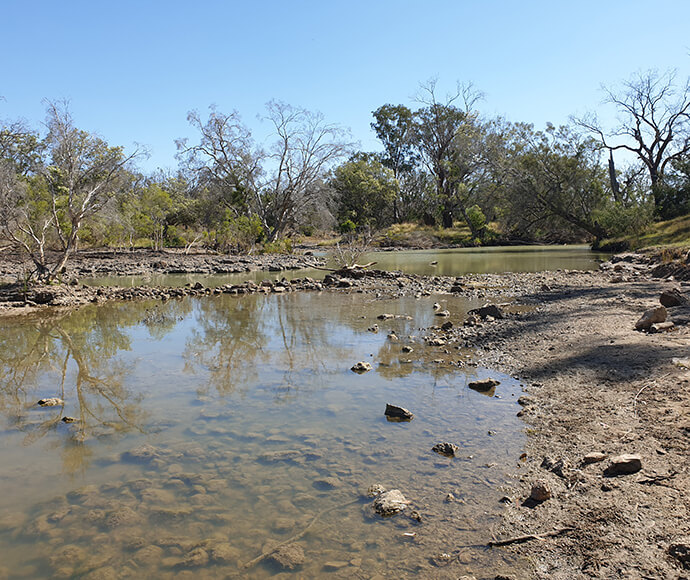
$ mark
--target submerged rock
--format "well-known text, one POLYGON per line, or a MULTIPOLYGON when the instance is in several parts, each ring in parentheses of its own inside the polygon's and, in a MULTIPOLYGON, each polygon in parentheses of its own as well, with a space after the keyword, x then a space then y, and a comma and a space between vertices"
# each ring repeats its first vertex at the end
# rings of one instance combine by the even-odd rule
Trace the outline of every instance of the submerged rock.
POLYGON ((385 492, 386 488, 380 484, 372 484, 367 490, 367 496, 370 497, 375 497, 385 492))
POLYGON ((412 412, 404 408, 389 404, 386 404, 386 408, 384 414, 389 418, 403 421, 407 421, 412 420, 414 416, 412 412))
POLYGON ((280 566, 285 569, 291 570, 304 563, 305 559, 303 548, 297 544, 288 544, 288 545, 280 547, 271 554, 270 559, 271 560, 280 566))
POLYGON ((392 490, 381 493, 374 499, 373 506, 376 513, 385 517, 392 516, 401 512, 410 503, 399 490, 393 488, 392 490))

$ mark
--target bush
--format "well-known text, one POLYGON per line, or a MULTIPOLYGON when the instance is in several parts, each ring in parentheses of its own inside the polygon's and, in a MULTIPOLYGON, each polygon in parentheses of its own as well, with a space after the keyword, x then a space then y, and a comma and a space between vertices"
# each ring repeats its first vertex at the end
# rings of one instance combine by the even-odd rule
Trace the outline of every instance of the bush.
POLYGON ((348 219, 344 221, 339 225, 339 231, 342 235, 353 233, 356 229, 356 224, 352 220, 348 219))

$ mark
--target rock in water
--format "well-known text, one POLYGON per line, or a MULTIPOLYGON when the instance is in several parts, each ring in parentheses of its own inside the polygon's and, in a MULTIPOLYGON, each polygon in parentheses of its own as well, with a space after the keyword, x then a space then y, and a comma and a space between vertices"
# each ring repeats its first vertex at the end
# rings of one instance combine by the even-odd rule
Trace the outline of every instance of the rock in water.
POLYGON ((667 317, 667 311, 664 305, 656 308, 645 311, 641 318, 635 323, 635 329, 639 331, 644 330, 649 330, 652 325, 656 323, 660 323, 665 321, 667 317))
POLYGON ((468 315, 476 315, 483 319, 487 318, 489 315, 495 319, 503 319, 504 317, 503 311, 496 305, 492 304, 488 304, 480 308, 474 309, 468 311, 468 315))
POLYGON ((404 408, 389 404, 386 404, 385 415, 390 418, 398 420, 407 421, 411 420, 414 416, 412 412, 404 408))
POLYGON ((43 407, 64 406, 64 402, 61 398, 53 397, 51 398, 47 398, 39 400, 37 404, 43 407))
POLYGON ((470 382, 468 385, 469 388, 480 392, 487 392, 495 387, 500 384, 500 381, 490 378, 485 379, 477 381, 470 382))
POLYGON ((441 442, 443 443, 438 443, 432 447, 432 451, 450 457, 454 457, 459 449, 457 445, 447 442, 441 442))
POLYGON ((372 369, 371 364, 367 363, 369 362, 360 361, 355 364, 351 368, 352 371, 360 374, 370 371, 372 369))
POLYGON ((291 570, 304 563, 305 559, 304 551, 300 545, 296 544, 288 544, 277 549, 269 558, 283 568, 291 570))
POLYGON ((385 517, 388 517, 396 514, 402 511, 410 503, 399 490, 393 489, 382 493, 375 498, 373 504, 374 510, 379 514, 385 517))
POLYGON ((608 476, 624 475, 638 472, 641 468, 641 456, 634 454, 625 454, 611 458, 611 463, 607 468, 604 473, 608 476))
POLYGON ((539 479, 534 482, 531 489, 530 499, 537 502, 542 502, 547 500, 551 498, 552 494, 551 489, 547 481, 543 479, 539 479))

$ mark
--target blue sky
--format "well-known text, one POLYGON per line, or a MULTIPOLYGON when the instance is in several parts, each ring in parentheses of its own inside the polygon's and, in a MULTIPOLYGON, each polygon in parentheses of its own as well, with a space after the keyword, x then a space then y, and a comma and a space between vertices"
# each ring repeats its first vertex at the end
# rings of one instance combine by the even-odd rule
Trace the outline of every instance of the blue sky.
POLYGON ((486 95, 478 107, 483 113, 536 124, 567 122, 569 115, 596 109, 609 122, 600 84, 614 85, 639 70, 676 68, 682 80, 690 75, 690 4, 687 0, 551 1, 350 0, 314 1, 138 1, 3 0, 0 11, 3 51, 0 68, 0 119, 24 118, 37 129, 45 117, 44 99, 67 99, 78 127, 99 134, 112 145, 146 144, 152 155, 139 165, 147 171, 160 167, 176 168, 174 139, 195 136, 185 117, 192 108, 204 114, 211 103, 223 111, 238 110, 261 142, 270 128, 256 118, 272 98, 323 113, 327 121, 348 127, 364 151, 379 148, 370 126, 372 111, 386 102, 412 105, 420 84, 436 76, 441 95, 454 88, 456 81, 471 82, 486 95))

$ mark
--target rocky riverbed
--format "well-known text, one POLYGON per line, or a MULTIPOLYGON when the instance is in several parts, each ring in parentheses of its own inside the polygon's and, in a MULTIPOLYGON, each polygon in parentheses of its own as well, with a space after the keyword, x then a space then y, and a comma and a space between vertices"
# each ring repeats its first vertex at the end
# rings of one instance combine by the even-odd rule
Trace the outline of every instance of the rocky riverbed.
MULTIPOLYGON (((688 264, 682 261, 660 264, 646 256, 621 256, 594 272, 564 271, 452 277, 422 277, 400 273, 363 270, 331 272, 322 279, 276 280, 208 288, 201 284, 180 288, 92 288, 77 283, 28 289, 6 285, 0 298, 0 313, 17 314, 52 306, 72 306, 89 302, 156 298, 164 301, 187 295, 278 293, 300 291, 361 293, 380 301, 382 314, 387 301, 406 296, 434 296, 437 301, 437 325, 423 329, 423 340, 411 343, 393 336, 403 352, 457 365, 476 364, 512 374, 526 385, 520 412, 529 436, 524 455, 515 458, 515 469, 521 474, 520 484, 504 496, 504 522, 487 541, 492 550, 509 551, 528 560, 533 578, 686 578, 690 573, 690 482, 688 456, 690 446, 690 333, 688 264), (490 308, 470 313, 461 324, 448 322, 444 298, 454 294, 476 299, 492 296, 490 308), (661 308, 664 294, 680 297, 678 303, 665 305, 662 326, 634 329, 644 312, 661 308)), ((114 273, 86 261, 65 274, 70 279, 80 275, 114 273)), ((451 567, 463 547, 448 545, 442 564, 451 567)), ((198 257, 187 268, 201 268, 198 257)), ((204 267, 215 268, 203 257, 204 267)), ((3 274, 12 275, 5 264, 3 274)))

